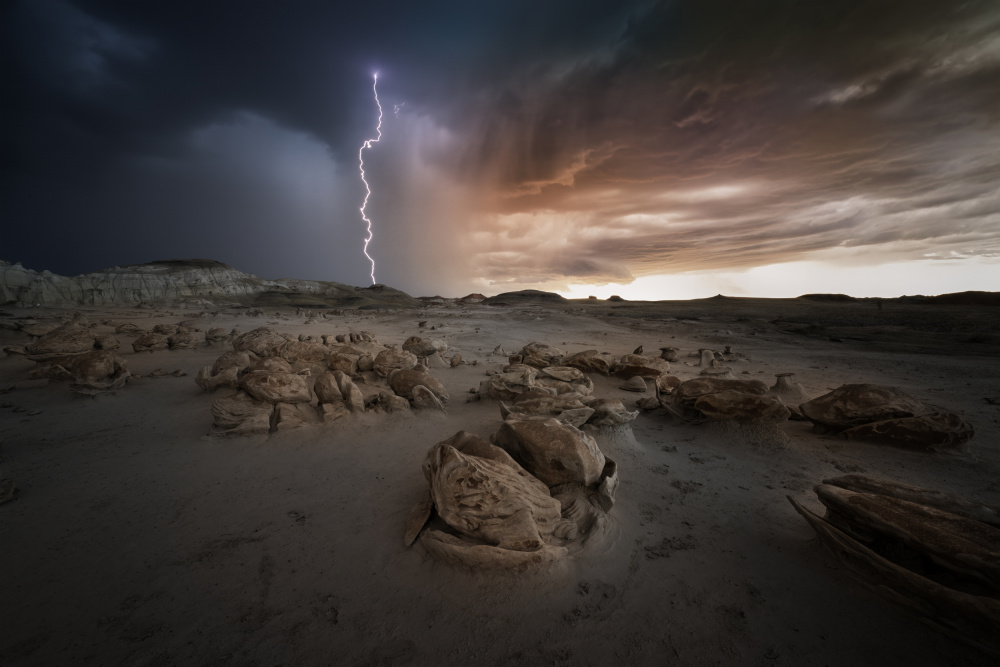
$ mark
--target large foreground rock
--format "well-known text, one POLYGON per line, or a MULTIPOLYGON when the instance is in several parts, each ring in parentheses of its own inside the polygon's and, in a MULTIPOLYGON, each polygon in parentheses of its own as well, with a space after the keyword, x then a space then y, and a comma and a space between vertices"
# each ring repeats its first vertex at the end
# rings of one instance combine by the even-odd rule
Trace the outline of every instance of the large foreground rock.
POLYGON ((521 358, 521 363, 538 368, 544 368, 550 366, 558 366, 565 353, 559 348, 538 342, 533 342, 523 347, 518 354, 521 358))
POLYGON ((53 358, 85 353, 94 349, 96 340, 94 335, 90 332, 85 320, 75 320, 62 325, 42 336, 36 341, 25 346, 29 359, 36 361, 42 361, 53 358))
POLYGON ((563 358, 560 362, 561 365, 578 369, 585 372, 595 372, 606 376, 610 375, 612 369, 616 361, 613 355, 595 350, 587 350, 563 358))
POLYGON ((562 542, 577 536, 576 524, 561 517, 562 503, 550 495, 548 487, 522 468, 503 450, 465 432, 460 432, 430 449, 423 466, 429 489, 428 497, 411 510, 404 540, 408 546, 419 538, 423 547, 439 559, 465 567, 493 569, 517 569, 561 559, 568 553, 562 542))

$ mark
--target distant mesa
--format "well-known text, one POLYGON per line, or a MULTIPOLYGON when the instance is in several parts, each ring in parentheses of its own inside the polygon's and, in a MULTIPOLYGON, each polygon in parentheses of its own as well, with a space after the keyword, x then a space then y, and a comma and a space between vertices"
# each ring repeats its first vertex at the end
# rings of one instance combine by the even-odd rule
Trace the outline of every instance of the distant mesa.
POLYGON ((813 294, 807 294, 796 297, 799 299, 803 299, 812 301, 831 302, 853 302, 858 301, 858 299, 845 294, 835 293, 828 294, 824 293, 817 293, 813 294))
POLYGON ((546 303, 550 304, 567 303, 566 299, 557 293, 528 289, 502 293, 492 297, 487 298, 482 302, 487 305, 506 305, 530 303, 546 303))
POLYGON ((463 304, 474 303, 480 303, 485 301, 487 297, 481 294, 477 293, 471 293, 459 299, 458 298, 458 302, 463 304))
POLYGON ((626 300, 621 297, 622 296, 616 295, 611 295, 608 299, 608 301, 615 302, 621 302, 626 300))
POLYGON ((964 291, 966 292, 944 294, 935 296, 905 297, 901 297, 901 301, 908 301, 912 300, 919 303, 926 303, 936 305, 968 305, 991 306, 1000 306, 1000 292, 972 291, 964 291))
POLYGON ((112 305, 133 307, 148 306, 165 306, 202 309, 223 307, 246 308, 258 307, 331 308, 418 308, 422 302, 401 291, 381 284, 358 288, 335 282, 288 279, 268 280, 238 270, 222 262, 208 259, 167 259, 136 265, 110 268, 73 277, 60 276, 47 271, 38 272, 25 268, 20 264, 0 260, 0 304, 27 307, 39 306, 60 307, 112 305))

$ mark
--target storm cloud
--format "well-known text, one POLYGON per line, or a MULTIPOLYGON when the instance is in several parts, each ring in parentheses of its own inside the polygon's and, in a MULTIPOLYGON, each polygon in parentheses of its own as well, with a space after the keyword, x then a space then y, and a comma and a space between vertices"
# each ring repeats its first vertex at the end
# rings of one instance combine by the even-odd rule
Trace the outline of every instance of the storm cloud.
POLYGON ((640 276, 696 271, 727 271, 834 256, 841 262, 928 261, 1000 266, 1000 10, 996 3, 759 1, 424 3, 150 3, 53 1, 8 3, 3 10, 2 80, 7 107, 2 132, 3 258, 67 274, 167 257, 207 256, 268 277, 298 277, 366 284, 356 151, 376 125, 370 75, 378 70, 384 139, 367 154, 378 280, 418 293, 629 282, 640 276))

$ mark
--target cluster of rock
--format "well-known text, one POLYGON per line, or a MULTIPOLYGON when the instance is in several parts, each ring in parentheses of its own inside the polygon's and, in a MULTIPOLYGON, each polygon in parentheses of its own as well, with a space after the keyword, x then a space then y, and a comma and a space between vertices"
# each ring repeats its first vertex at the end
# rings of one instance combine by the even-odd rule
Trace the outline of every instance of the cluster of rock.
POLYGON ((297 338, 262 327, 235 337, 232 342, 233 350, 222 354, 213 365, 202 368, 194 381, 205 390, 228 388, 236 391, 215 401, 212 407, 216 430, 231 434, 257 434, 339 419, 353 413, 406 411, 412 408, 444 410, 450 394, 412 352, 379 344, 370 332, 321 337, 322 342, 306 337, 297 338), (371 389, 366 395, 358 385, 371 389))
POLYGON ((431 448, 422 466, 429 493, 410 513, 404 538, 407 547, 418 540, 432 555, 452 564, 471 568, 518 569, 560 561, 606 524, 618 481, 616 464, 602 453, 594 439, 575 427, 553 418, 525 419, 508 417, 490 443, 463 430, 431 448))
POLYGON ((94 327, 84 315, 76 314, 68 321, 60 325, 49 324, 37 325, 29 324, 22 327, 22 331, 37 338, 25 346, 11 346, 4 349, 9 354, 22 354, 39 364, 31 372, 32 378, 45 378, 56 381, 68 381, 73 392, 88 395, 95 395, 120 389, 130 377, 127 362, 115 354, 120 345, 116 336, 96 335, 90 330, 94 327))
POLYGON ((928 624, 996 656, 1000 656, 1000 508, 938 491, 855 475, 825 480, 814 489, 826 512, 824 518, 813 513, 788 496, 788 500, 815 530, 821 543, 848 571, 871 589, 921 616, 928 624))
POLYGON ((973 437, 975 429, 956 414, 935 409, 896 388, 872 384, 848 384, 800 405, 802 415, 823 431, 838 433, 847 438, 879 442, 921 449, 952 448, 963 445, 973 437))

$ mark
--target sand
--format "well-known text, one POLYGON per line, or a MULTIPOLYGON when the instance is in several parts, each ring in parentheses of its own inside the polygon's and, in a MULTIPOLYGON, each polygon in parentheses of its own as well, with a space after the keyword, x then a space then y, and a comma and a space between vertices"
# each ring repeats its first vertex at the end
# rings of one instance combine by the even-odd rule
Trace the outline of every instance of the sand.
MULTIPOLYGON (((920 327, 887 311, 849 324, 853 333, 815 334, 848 312, 836 304, 811 304, 814 328, 794 333, 771 303, 643 304, 613 311, 606 303, 559 306, 444 306, 414 310, 354 312, 309 324, 292 310, 250 318, 233 311, 199 318, 199 329, 270 326, 278 331, 319 335, 365 330, 396 345, 415 333, 442 337, 472 364, 432 371, 452 395, 447 414, 367 414, 328 424, 250 438, 211 437, 211 396, 195 386, 194 375, 229 346, 134 354, 125 335, 121 352, 135 374, 181 369, 186 377, 142 377, 114 395, 75 397, 65 384, 23 383, 33 363, 14 355, 0 364, 0 411, 0 470, 20 488, 17 500, 0 506, 0 665, 508 665, 703 664, 746 665, 993 664, 989 658, 936 632, 857 583, 820 548, 811 530, 784 498, 787 493, 820 512, 812 487, 824 478, 854 472, 939 489, 1000 505, 1000 408, 984 399, 1000 399, 997 346, 948 335, 947 317, 977 322, 970 309, 933 311, 920 327), (594 348, 620 355, 642 344, 648 353, 668 344, 682 350, 673 370, 683 379, 698 375, 696 350, 728 345, 752 359, 732 365, 737 375, 773 382, 775 373, 791 372, 812 396, 852 381, 888 384, 964 416, 978 431, 965 453, 928 454, 818 435, 804 422, 788 422, 774 432, 680 423, 661 411, 639 414, 631 438, 601 444, 618 463, 621 482, 610 535, 556 568, 517 574, 469 572, 436 561, 418 546, 403 547, 406 514, 425 490, 420 464, 430 446, 464 428, 487 438, 502 424, 497 401, 464 402, 470 389, 507 360, 492 353, 499 344, 509 353, 536 339, 573 352, 594 348)), ((192 318, 192 311, 81 309, 103 334, 126 320, 145 328, 192 318)), ((639 395, 619 389, 622 380, 593 376, 596 395, 634 402, 639 395)), ((55 320, 69 313, 40 308, 9 313, 55 320)), ((2 345, 27 343, 25 335, 0 329, 2 345)))

